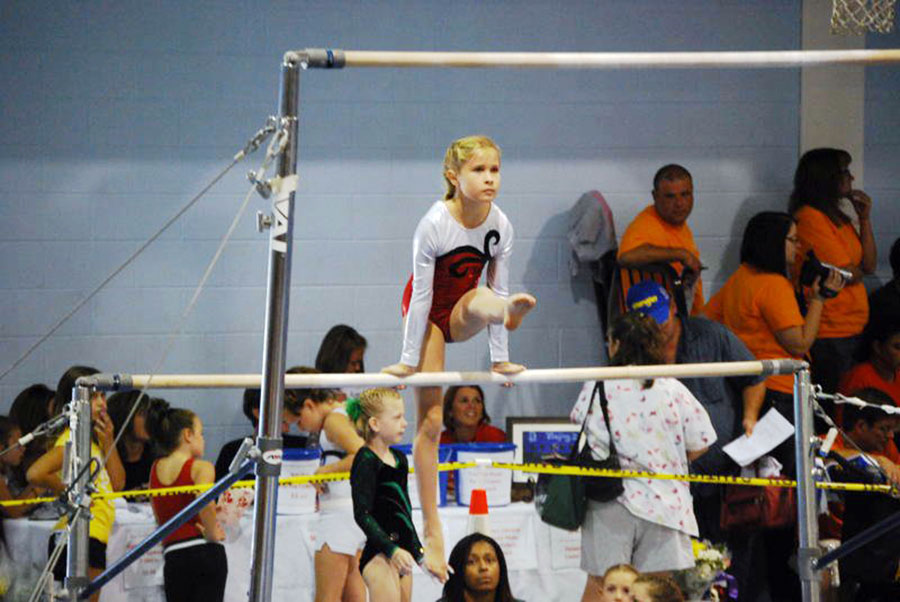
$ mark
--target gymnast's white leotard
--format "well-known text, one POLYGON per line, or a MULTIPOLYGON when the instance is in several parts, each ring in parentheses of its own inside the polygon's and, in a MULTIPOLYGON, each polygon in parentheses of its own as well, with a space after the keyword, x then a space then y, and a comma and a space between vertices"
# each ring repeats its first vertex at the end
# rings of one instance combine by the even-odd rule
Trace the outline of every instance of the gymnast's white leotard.
MULTIPOLYGON (((319 518, 313 522, 313 531, 316 541, 316 551, 327 543, 332 552, 349 555, 354 555, 365 544, 365 536, 353 519, 353 510, 350 484, 349 480, 327 482, 328 491, 319 495, 319 518)), ((347 452, 331 442, 323 429, 319 444, 323 454, 323 464, 329 464, 339 461, 347 452)), ((345 409, 342 405, 331 411, 347 416, 345 409)))
MULTIPOLYGON (((436 201, 419 223, 413 238, 413 273, 411 279, 411 293, 405 328, 401 363, 418 367, 425 332, 429 321, 434 322, 442 331, 447 342, 451 341, 449 330, 449 317, 456 302, 467 292, 477 286, 484 266, 488 265, 487 286, 500 297, 508 297, 508 262, 511 255, 514 231, 509 221, 496 204, 492 204, 487 217, 479 226, 472 228, 463 227, 451 214, 444 201, 436 201)), ((493 362, 508 361, 508 334, 503 324, 493 324, 488 327, 491 358, 493 362)))

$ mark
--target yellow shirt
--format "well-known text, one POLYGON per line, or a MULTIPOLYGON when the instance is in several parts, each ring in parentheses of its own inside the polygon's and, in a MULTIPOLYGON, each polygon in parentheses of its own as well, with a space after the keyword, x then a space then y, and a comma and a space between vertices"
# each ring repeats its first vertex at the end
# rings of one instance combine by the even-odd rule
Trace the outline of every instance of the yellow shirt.
MULTIPOLYGON (((115 517, 115 511, 111 499, 93 499, 90 506, 91 518, 89 528, 89 536, 104 543, 108 543, 115 517)), ((93 483, 99 493, 112 493, 113 489, 110 478, 105 468, 96 475, 93 483)), ((92 440, 91 445, 91 457, 102 463, 104 455, 98 445, 92 440)), ((55 442, 54 447, 64 446, 70 436, 70 431, 67 427, 55 442)), ((64 516, 55 528, 59 529, 67 523, 64 516)))

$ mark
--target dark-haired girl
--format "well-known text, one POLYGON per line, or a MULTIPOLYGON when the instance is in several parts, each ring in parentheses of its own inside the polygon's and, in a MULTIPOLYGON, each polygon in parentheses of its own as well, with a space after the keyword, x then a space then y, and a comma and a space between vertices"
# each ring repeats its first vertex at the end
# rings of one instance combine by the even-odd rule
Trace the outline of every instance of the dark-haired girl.
MULTIPOLYGON (((224 597, 227 574, 227 560, 224 548, 220 542, 224 540, 224 529, 217 523, 214 502, 201 509, 194 519, 181 526, 163 540, 164 558, 164 583, 167 602, 221 602, 224 597)), ((188 409, 171 408, 161 400, 156 400, 147 415, 147 427, 163 456, 153 463, 150 476, 150 488, 174 487, 213 483, 215 474, 214 464, 202 459, 205 449, 202 421, 188 409)), ((176 494, 152 498, 152 507, 157 521, 161 526, 197 498, 194 493, 176 494)))
POLYGON ((799 241, 797 264, 801 262, 811 248, 820 260, 851 272, 852 276, 847 286, 823 309, 818 336, 811 350, 813 380, 829 393, 835 392, 841 375, 851 367, 853 353, 868 319, 869 305, 862 279, 864 275, 872 273, 876 266, 877 254, 870 217, 872 200, 864 191, 853 188, 854 177, 849 169, 852 159, 850 154, 841 149, 817 148, 807 152, 801 157, 795 174, 789 209, 797 222, 797 237, 799 241), (845 199, 849 200, 858 219, 858 231, 841 206, 845 199))
MULTIPOLYGON (((92 429, 91 458, 104 467, 96 473, 93 483, 98 492, 105 493, 121 490, 124 484, 124 471, 118 453, 113 445, 114 439, 114 426, 107 412, 105 394, 95 391, 91 397, 91 419, 92 429)), ((88 574, 92 580, 106 568, 106 548, 115 518, 115 512, 111 500, 92 498, 90 506, 88 574)), ((57 438, 52 448, 34 462, 27 472, 27 480, 34 485, 51 489, 55 493, 62 493, 65 488, 61 473, 63 467, 65 443, 70 440, 70 432, 67 427, 57 438)), ((55 405, 55 411, 60 412, 71 397, 72 390, 78 378, 98 373, 97 369, 84 366, 73 366, 67 370, 61 378, 57 387, 58 401, 55 405)), ((65 563, 61 558, 53 569, 54 578, 61 582, 65 575, 65 563)), ((55 536, 61 535, 65 521, 65 517, 55 527, 55 536)), ((90 599, 95 602, 100 599, 97 591, 90 599)), ((54 542, 51 538, 50 548, 54 548, 54 542)))
MULTIPOLYGON (((17 471, 23 460, 25 449, 16 445, 22 434, 21 430, 11 418, 4 416, 0 416, 0 451, 8 450, 0 458, 0 501, 24 500, 37 497, 38 489, 32 485, 28 485, 23 488, 16 480, 19 475, 17 471)), ((17 518, 26 515, 34 506, 24 504, 19 506, 0 506, 0 517, 17 518)))
POLYGON ((156 456, 146 424, 148 409, 153 405, 163 400, 153 399, 137 390, 112 394, 108 400, 108 412, 113 421, 116 432, 125 431, 120 438, 117 448, 126 474, 125 490, 146 489, 149 483, 149 477, 152 464, 156 456), (125 422, 134 407, 140 401, 140 405, 127 425, 125 422))
POLYGON ((517 602, 511 592, 506 561, 502 550, 497 542, 489 536, 476 532, 461 539, 453 548, 448 563, 452 570, 450 577, 444 585, 442 598, 437 602, 517 602))

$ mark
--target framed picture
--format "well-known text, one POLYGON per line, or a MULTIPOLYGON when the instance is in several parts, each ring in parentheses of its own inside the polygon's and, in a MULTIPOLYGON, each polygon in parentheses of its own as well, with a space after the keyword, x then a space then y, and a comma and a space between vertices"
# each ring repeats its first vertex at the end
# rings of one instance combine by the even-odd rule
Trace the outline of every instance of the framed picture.
MULTIPOLYGON (((517 463, 541 463, 568 458, 572 448, 576 444, 581 428, 581 424, 574 424, 566 417, 506 417, 506 429, 508 440, 516 445, 514 460, 517 463)), ((536 480, 536 474, 514 471, 513 476, 513 483, 526 483, 531 480, 536 480)))

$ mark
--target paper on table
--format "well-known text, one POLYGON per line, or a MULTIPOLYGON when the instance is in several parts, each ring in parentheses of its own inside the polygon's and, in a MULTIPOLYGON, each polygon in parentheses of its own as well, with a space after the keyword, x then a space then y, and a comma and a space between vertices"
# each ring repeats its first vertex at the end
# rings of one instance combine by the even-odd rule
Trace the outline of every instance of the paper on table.
POLYGON ((794 428, 792 424, 773 408, 768 411, 756 424, 750 437, 743 435, 723 447, 723 451, 729 455, 740 466, 747 466, 776 447, 788 438, 794 434, 794 428))

